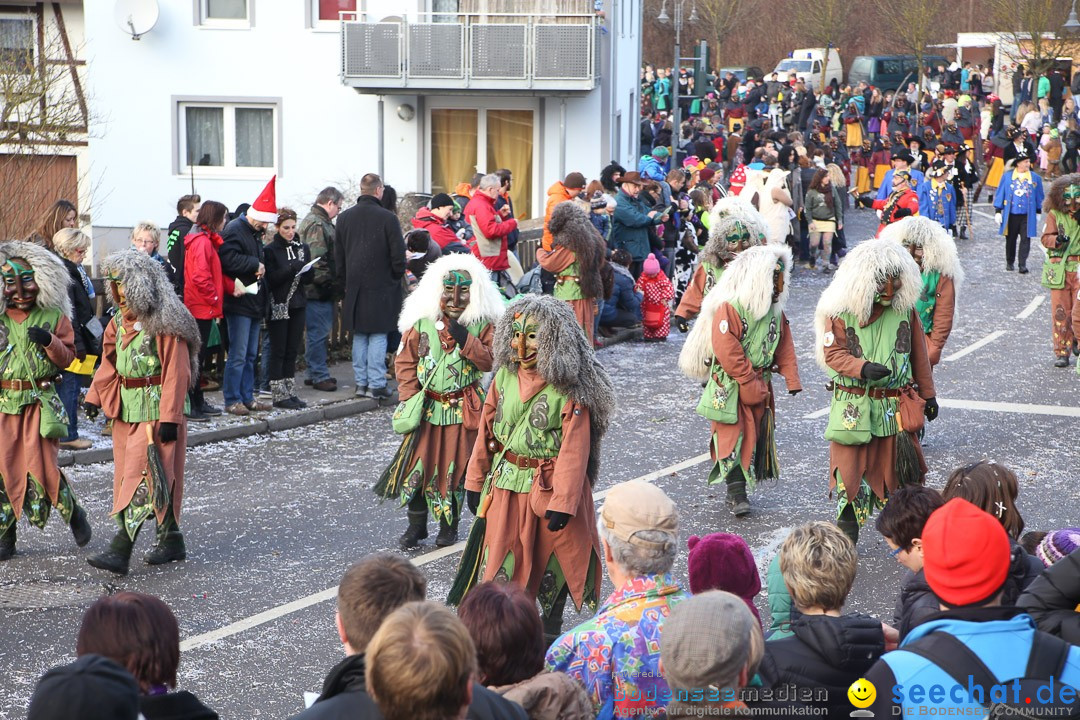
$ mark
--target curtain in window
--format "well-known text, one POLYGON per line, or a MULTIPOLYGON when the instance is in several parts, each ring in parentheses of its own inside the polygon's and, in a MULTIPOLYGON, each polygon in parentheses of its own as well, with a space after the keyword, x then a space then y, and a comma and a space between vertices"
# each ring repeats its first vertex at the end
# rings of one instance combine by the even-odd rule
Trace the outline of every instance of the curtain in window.
POLYGON ((236 166, 241 167, 274 167, 273 128, 273 110, 269 108, 237 108, 235 112, 236 134, 236 166))
POLYGON ((512 174, 511 196, 518 219, 532 218, 533 136, 533 112, 529 110, 487 110, 487 169, 489 173, 502 168, 508 168, 512 174))
POLYGON ((431 4, 434 22, 457 22, 458 18, 455 16, 459 9, 459 0, 432 0, 431 4))
POLYGON ((478 132, 478 114, 476 110, 454 109, 432 109, 431 114, 431 144, 432 184, 431 191, 434 195, 440 192, 453 193, 455 187, 462 182, 469 182, 476 171, 478 132))
MULTIPOLYGON (((460 0, 454 4, 460 6, 460 12, 465 15, 498 14, 528 14, 536 16, 552 16, 558 14, 592 14, 594 10, 593 0, 460 0)), ((494 17, 482 20, 486 22, 521 22, 523 18, 504 18, 494 17)), ((581 23, 586 19, 574 19, 581 23)))
POLYGON ((248 18, 247 0, 205 0, 207 17, 211 19, 236 19, 243 20, 248 18))
POLYGON ((318 9, 319 13, 318 18, 320 20, 339 21, 339 12, 354 12, 357 8, 357 0, 318 0, 318 9))
POLYGON ((187 156, 184 164, 203 166, 224 166, 224 109, 219 107, 186 107, 185 113, 187 156))

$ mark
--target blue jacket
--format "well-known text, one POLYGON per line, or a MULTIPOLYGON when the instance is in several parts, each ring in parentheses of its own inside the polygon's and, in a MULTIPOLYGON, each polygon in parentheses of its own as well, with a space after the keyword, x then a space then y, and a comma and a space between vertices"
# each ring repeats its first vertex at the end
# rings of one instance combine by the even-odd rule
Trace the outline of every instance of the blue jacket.
MULTIPOLYGON (((1018 608, 989 607, 953 611, 938 614, 912 629, 898 650, 886 653, 865 676, 875 686, 877 698, 871 708, 877 718, 919 716, 921 707, 933 708, 937 716, 964 717, 965 710, 950 711, 946 708, 978 708, 978 703, 968 703, 966 683, 962 695, 957 689, 957 682, 934 663, 904 649, 934 631, 942 631, 954 636, 976 654, 1000 683, 1024 676, 1036 626, 1031 617, 1018 608), (912 700, 912 690, 923 695, 919 701, 912 700), (893 712, 896 707, 902 708, 902 712, 893 712)), ((1080 688, 1080 648, 1071 647, 1061 678, 1055 678, 1055 689, 1063 683, 1075 689, 1080 688)), ((1011 684, 1007 690, 1011 701, 1011 684)))
MULTIPOLYGON (((892 179, 894 170, 890 169, 886 174, 880 187, 876 197, 877 200, 886 200, 892 191, 892 179)), ((909 171, 911 178, 911 188, 917 191, 926 178, 921 171, 909 167, 909 171)))
POLYGON ((659 182, 663 182, 667 174, 667 163, 661 163, 658 159, 651 155, 644 155, 639 161, 638 171, 644 178, 653 180, 659 182))
POLYGON ((616 268, 613 262, 614 276, 614 284, 612 297, 604 302, 600 317, 601 324, 614 321, 617 316, 617 311, 621 309, 632 313, 640 323, 641 317, 640 305, 641 299, 635 291, 635 283, 632 276, 628 271, 616 268))
POLYGON ((606 243, 609 241, 609 236, 611 228, 611 217, 606 211, 602 213, 589 212, 589 220, 601 235, 606 243))
POLYGON ((660 213, 650 218, 648 214, 649 209, 640 199, 632 198, 621 189, 616 193, 616 202, 611 233, 611 248, 616 249, 626 249, 634 261, 644 261, 648 256, 650 249, 648 227, 659 223, 660 213))
MULTIPOLYGON (((1002 219, 999 231, 1001 235, 1005 235, 1013 196, 1013 171, 1011 170, 1004 174, 996 191, 993 202, 996 212, 1001 213, 1002 219)), ((1027 219, 1027 237, 1039 237, 1038 216, 1041 211, 1044 198, 1044 193, 1041 178, 1035 172, 1031 171, 1033 187, 1032 196, 1029 200, 1027 219)))
POLYGON ((943 187, 941 200, 942 212, 938 213, 938 202, 934 201, 931 181, 927 179, 918 186, 919 208, 919 214, 934 220, 938 222, 946 228, 950 228, 956 224, 957 208, 956 191, 952 183, 947 181, 943 187))

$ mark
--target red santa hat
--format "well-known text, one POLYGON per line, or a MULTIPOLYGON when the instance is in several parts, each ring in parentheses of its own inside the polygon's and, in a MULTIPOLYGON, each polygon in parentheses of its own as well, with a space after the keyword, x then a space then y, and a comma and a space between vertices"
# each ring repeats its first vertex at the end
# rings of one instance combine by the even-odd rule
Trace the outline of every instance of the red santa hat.
POLYGON ((276 174, 269 181, 262 191, 246 212, 246 216, 251 219, 268 223, 275 223, 277 219, 276 190, 276 174))

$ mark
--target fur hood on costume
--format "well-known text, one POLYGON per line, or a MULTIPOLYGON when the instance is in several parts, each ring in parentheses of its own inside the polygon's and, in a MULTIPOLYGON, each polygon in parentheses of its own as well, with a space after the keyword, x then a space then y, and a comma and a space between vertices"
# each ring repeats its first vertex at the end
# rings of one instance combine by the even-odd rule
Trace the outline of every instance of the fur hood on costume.
POLYGON ((568 303, 549 296, 530 295, 521 298, 512 303, 498 322, 493 343, 495 371, 503 367, 516 374, 518 365, 510 359, 510 343, 513 335, 512 326, 515 315, 530 315, 538 320, 538 362, 536 368, 541 377, 575 402, 589 409, 591 422, 591 450, 587 468, 587 474, 591 485, 595 485, 599 470, 601 441, 609 425, 616 403, 614 389, 607 372, 595 357, 594 351, 580 327, 568 303))
POLYGON ((924 253, 922 267, 924 271, 937 271, 942 275, 951 277, 957 288, 963 280, 964 273, 960 263, 956 246, 951 234, 937 221, 921 216, 909 216, 887 226, 880 232, 880 237, 891 239, 906 247, 914 245, 922 248, 924 253))
POLYGON ((575 201, 565 201, 555 205, 548 223, 548 228, 553 238, 553 245, 566 247, 575 253, 578 265, 579 285, 584 295, 588 298, 602 297, 603 291, 600 269, 605 259, 606 248, 603 240, 583 209, 575 201))
POLYGON ((880 237, 863 242, 850 251, 835 273, 831 283, 821 295, 815 313, 815 358, 822 369, 829 373, 824 356, 824 337, 831 319, 843 313, 854 314, 862 325, 869 320, 878 288, 888 277, 899 275, 903 285, 893 298, 892 307, 900 313, 910 312, 921 294, 922 282, 919 267, 906 249, 891 239, 880 237))
POLYGON ((768 228, 762 215, 747 199, 736 195, 729 195, 717 201, 710 212, 710 223, 708 239, 701 253, 701 259, 717 267, 722 267, 733 258, 727 247, 725 239, 735 221, 741 221, 750 231, 751 241, 754 245, 767 243, 768 228))
POLYGON ((1064 199, 1064 193, 1068 186, 1074 184, 1080 184, 1080 174, 1073 173, 1061 176, 1054 181, 1047 190, 1042 208, 1042 213, 1048 213, 1052 210, 1056 210, 1061 213, 1066 213, 1064 199))
POLYGON ((712 337, 713 320, 720 305, 726 302, 737 302, 752 320, 759 320, 772 310, 783 311, 789 293, 792 253, 787 245, 768 244, 764 246, 752 247, 740 253, 729 265, 715 286, 708 294, 702 304, 701 312, 685 342, 679 357, 679 366, 683 373, 692 379, 706 380, 713 360, 712 337), (778 260, 784 266, 784 289, 776 303, 772 302, 774 269, 778 260))
POLYGON ((417 286, 406 299, 398 321, 398 329, 403 335, 421 319, 436 321, 442 316, 440 306, 444 277, 453 270, 468 272, 472 279, 469 304, 458 321, 465 326, 485 321, 494 325, 502 315, 505 307, 502 295, 490 278, 490 273, 474 255, 463 253, 454 253, 442 256, 428 266, 417 286))
MULTIPOLYGON (((9 258, 23 258, 31 265, 35 273, 35 280, 39 289, 37 304, 44 309, 58 309, 70 319, 72 315, 72 310, 69 295, 70 276, 63 262, 56 254, 36 244, 20 241, 12 241, 0 244, 0 265, 6 263, 9 258)), ((6 311, 6 298, 0 293, 0 312, 6 311)))
POLYGON ((137 317, 144 331, 151 336, 176 336, 188 345, 192 385, 198 381, 201 338, 195 319, 178 298, 161 265, 148 255, 133 249, 127 249, 110 254, 103 262, 101 268, 106 284, 106 296, 109 302, 115 305, 113 287, 117 279, 123 285, 128 310, 137 317))

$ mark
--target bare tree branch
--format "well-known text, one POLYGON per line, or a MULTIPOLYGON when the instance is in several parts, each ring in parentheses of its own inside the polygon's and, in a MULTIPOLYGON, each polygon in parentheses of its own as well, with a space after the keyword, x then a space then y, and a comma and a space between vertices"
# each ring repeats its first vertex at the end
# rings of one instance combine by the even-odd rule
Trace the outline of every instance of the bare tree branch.
POLYGON ((884 15, 895 41, 908 52, 916 57, 918 68, 918 77, 912 79, 921 84, 924 65, 923 61, 927 47, 940 32, 939 25, 942 18, 942 3, 938 0, 893 0, 884 15))
POLYGON ((1006 54, 1012 62, 1026 65, 1036 76, 1049 71, 1058 56, 1070 54, 1075 47, 1075 40, 1057 34, 1069 13, 1069 3, 1062 0, 987 0, 990 25, 996 29, 1006 54))

